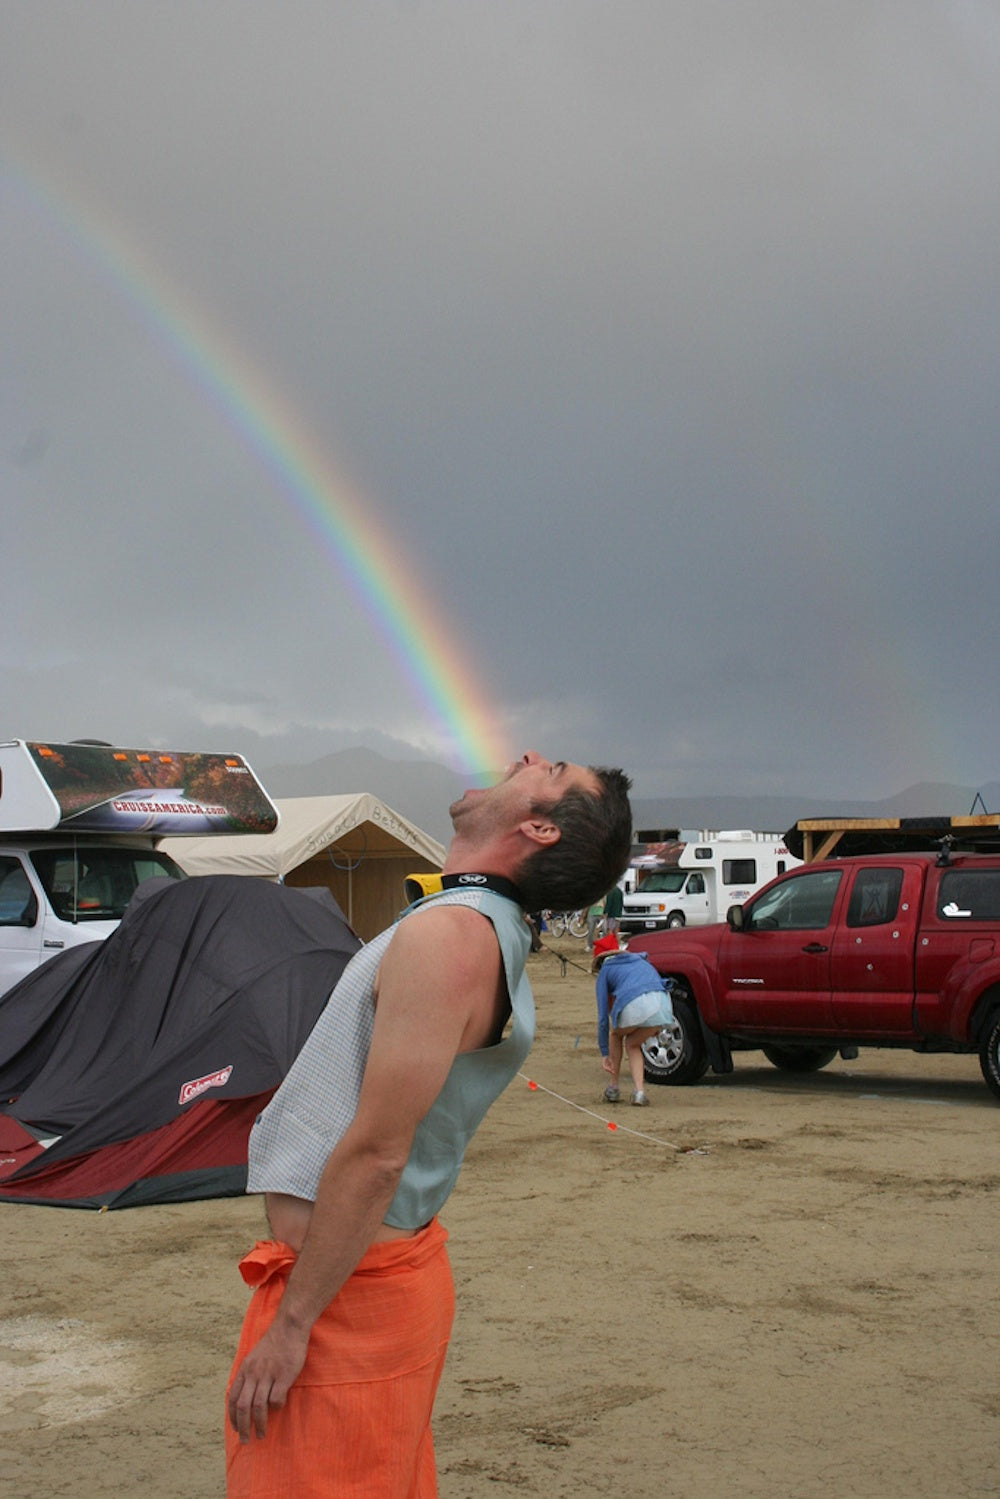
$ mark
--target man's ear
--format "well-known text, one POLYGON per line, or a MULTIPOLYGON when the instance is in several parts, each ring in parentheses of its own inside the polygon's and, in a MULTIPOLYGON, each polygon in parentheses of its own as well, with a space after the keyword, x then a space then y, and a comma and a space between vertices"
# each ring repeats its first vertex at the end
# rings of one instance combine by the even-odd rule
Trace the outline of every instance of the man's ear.
POLYGON ((540 846, 551 846, 558 842, 561 836, 561 829, 542 812, 533 815, 519 824, 519 831, 532 842, 540 846))

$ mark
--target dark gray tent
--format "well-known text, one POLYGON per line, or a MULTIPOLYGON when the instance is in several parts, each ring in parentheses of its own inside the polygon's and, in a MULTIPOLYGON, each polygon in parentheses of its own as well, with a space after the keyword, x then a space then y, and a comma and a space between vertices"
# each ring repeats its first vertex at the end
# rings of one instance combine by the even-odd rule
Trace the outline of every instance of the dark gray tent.
POLYGON ((0 998, 0 1180, 0 1199, 78 1206, 111 1207, 239 1194, 246 1188, 246 1138, 254 1118, 282 1079, 312 1028, 348 959, 361 945, 328 892, 296 890, 236 876, 210 876, 180 881, 151 881, 140 887, 120 927, 106 942, 80 946, 53 960, 0 998))

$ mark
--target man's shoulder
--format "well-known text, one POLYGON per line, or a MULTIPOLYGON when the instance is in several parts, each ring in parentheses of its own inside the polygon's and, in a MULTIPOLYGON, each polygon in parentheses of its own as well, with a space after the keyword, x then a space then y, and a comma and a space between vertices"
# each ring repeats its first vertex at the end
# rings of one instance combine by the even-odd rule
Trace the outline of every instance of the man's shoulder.
POLYGON ((491 920, 485 919, 477 893, 475 897, 455 900, 439 897, 429 900, 404 916, 393 930, 392 946, 402 945, 420 947, 457 941, 479 943, 496 947, 496 939, 491 920))
POLYGON ((429 898, 404 915, 397 926, 399 930, 426 926, 432 923, 439 925, 445 922, 463 922, 475 921, 482 913, 484 891, 462 892, 449 892, 429 898))

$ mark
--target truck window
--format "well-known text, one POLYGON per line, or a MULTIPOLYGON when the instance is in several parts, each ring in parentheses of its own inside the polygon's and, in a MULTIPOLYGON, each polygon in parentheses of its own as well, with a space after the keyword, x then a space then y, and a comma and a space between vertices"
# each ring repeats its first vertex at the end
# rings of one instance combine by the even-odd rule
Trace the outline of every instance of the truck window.
POLYGON ((755 885, 757 881, 757 866, 755 858, 723 859, 722 870, 722 884, 727 885, 755 885))
POLYGON ((183 872, 168 855, 151 850, 133 849, 123 846, 105 845, 98 847, 58 847, 33 850, 30 856, 57 918, 70 922, 120 920, 137 886, 146 879, 156 876, 178 879, 184 878, 183 872))
POLYGON ((843 870, 819 870, 793 877, 766 892, 763 896, 748 907, 751 930, 821 930, 829 925, 843 870))
POLYGON ((37 918, 37 901, 23 866, 18 859, 7 856, 0 856, 0 926, 27 927, 33 926, 37 918))
POLYGON ((944 871, 941 877, 937 900, 937 915, 945 921, 964 920, 1000 920, 1000 869, 976 870, 956 870, 944 871))
POLYGON ((700 873, 692 873, 689 878, 687 886, 687 890, 688 894, 705 894, 705 886, 704 875, 700 873))
POLYGON ((903 878, 903 869, 889 868, 860 869, 855 880, 850 899, 846 923, 848 927, 864 927, 881 924, 894 920, 897 914, 903 878))

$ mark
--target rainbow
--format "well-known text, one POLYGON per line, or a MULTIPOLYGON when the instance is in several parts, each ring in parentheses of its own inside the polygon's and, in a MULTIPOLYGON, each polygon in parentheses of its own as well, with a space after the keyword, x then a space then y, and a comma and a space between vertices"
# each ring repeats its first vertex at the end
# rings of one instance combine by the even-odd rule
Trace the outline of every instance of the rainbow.
POLYGON ((4 154, 4 170, 30 204, 48 220, 127 305, 179 369, 270 476, 279 494, 342 576, 405 679, 421 712, 428 715, 441 741, 441 752, 478 780, 486 780, 512 757, 494 711, 454 642, 454 634, 409 566, 400 559, 369 501, 362 498, 340 472, 284 396, 209 315, 181 292, 109 216, 91 211, 67 190, 54 191, 51 174, 29 173, 4 154))

